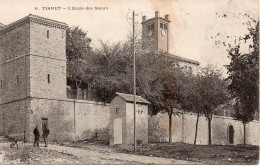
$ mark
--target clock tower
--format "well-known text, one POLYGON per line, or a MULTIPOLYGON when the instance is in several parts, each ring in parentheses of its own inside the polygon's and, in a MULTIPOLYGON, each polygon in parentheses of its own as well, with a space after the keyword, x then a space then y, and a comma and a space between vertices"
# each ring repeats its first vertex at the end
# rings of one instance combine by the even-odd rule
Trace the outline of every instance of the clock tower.
POLYGON ((169 49, 169 32, 168 34, 169 27, 169 23, 170 23, 169 19, 169 15, 165 15, 165 17, 164 18, 160 17, 160 14, 157 10, 155 13, 155 17, 147 20, 146 16, 143 16, 142 19, 142 39, 143 39, 142 43, 142 47, 144 50, 157 51, 165 53, 168 53, 169 49))

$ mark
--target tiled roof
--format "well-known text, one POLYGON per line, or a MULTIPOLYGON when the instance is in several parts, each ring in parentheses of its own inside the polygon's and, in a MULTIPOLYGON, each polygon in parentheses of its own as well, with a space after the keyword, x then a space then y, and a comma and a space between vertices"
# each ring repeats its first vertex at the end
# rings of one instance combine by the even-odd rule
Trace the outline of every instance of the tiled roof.
POLYGON ((143 51, 147 52, 145 53, 154 53, 158 55, 165 55, 174 59, 177 60, 185 62, 190 63, 197 65, 200 65, 200 62, 193 60, 185 58, 175 55, 169 53, 165 53, 158 51, 147 49, 143 51))
MULTIPOLYGON (((130 94, 127 94, 116 92, 116 95, 120 97, 126 101, 129 102, 134 102, 134 95, 130 94)), ((149 104, 151 103, 147 101, 147 100, 140 96, 136 96, 136 103, 142 103, 149 104)))

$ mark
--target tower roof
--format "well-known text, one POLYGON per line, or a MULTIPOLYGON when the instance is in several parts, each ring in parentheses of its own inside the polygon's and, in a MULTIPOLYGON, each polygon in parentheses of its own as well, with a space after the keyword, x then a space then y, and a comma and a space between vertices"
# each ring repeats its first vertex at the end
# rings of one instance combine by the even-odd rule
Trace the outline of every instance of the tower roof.
POLYGON ((162 17, 160 17, 160 12, 158 11, 155 12, 155 17, 151 18, 147 20, 145 15, 144 17, 143 15, 142 21, 141 25, 142 24, 149 21, 156 19, 160 19, 166 21, 166 22, 170 22, 168 13, 167 16, 166 14, 164 18, 162 17))
POLYGON ((14 27, 30 21, 31 22, 39 23, 40 24, 49 26, 58 28, 63 29, 67 29, 68 25, 65 23, 57 21, 50 19, 49 19, 35 15, 29 14, 29 15, 14 22, 10 24, 5 26, 0 29, 0 34, 5 32, 14 27))

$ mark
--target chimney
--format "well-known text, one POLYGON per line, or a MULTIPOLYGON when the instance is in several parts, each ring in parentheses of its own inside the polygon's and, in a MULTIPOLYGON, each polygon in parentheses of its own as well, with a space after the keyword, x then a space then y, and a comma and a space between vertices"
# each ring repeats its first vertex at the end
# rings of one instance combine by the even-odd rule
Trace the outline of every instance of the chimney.
POLYGON ((169 14, 165 15, 165 19, 168 20, 169 20, 169 15, 167 15, 169 14))
POLYGON ((142 22, 145 22, 147 19, 147 17, 145 16, 142 17, 142 22))
POLYGON ((160 12, 158 11, 155 12, 155 17, 160 17, 160 12))

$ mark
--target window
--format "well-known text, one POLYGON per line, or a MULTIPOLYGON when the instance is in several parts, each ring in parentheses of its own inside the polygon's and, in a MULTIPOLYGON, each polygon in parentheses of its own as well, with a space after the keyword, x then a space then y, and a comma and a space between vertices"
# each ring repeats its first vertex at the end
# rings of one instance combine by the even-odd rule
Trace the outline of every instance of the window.
POLYGON ((3 87, 3 82, 2 79, 0 85, 1 83, 1 90, 3 87))
POLYGON ((166 24, 164 24, 164 29, 167 30, 168 29, 168 25, 166 24))
POLYGON ((155 29, 154 28, 154 24, 151 24, 151 30, 155 29))
POLYGON ((154 28, 154 24, 152 24, 154 23, 150 24, 147 26, 148 30, 153 30, 154 28))
POLYGON ((163 23, 160 23, 160 28, 163 28, 163 23))
POLYGON ((49 38, 49 30, 47 30, 47 38, 49 38))
POLYGON ((47 75, 48 82, 50 85, 50 74, 47 75))

